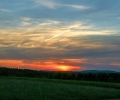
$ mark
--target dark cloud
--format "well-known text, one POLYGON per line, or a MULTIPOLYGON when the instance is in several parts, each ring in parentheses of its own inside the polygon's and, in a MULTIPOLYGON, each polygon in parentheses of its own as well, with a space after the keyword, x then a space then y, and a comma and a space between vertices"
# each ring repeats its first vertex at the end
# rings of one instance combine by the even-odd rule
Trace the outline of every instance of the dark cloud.
POLYGON ((82 66, 86 69, 90 70, 94 70, 92 69, 97 70, 109 70, 120 71, 120 67, 114 65, 106 64, 93 64, 89 63, 91 64, 79 64, 82 66))
POLYGON ((59 58, 57 59, 66 58, 90 58, 88 59, 97 58, 106 58, 120 57, 120 50, 119 41, 119 37, 115 36, 88 36, 84 37, 70 38, 70 43, 57 42, 50 45, 49 44, 47 48, 44 48, 44 46, 40 48, 41 47, 33 48, 14 48, 16 47, 10 48, 11 47, 5 48, 0 48, 0 58, 3 59, 30 59, 28 60, 37 59, 48 59, 59 58), (99 47, 96 46, 99 45, 95 43, 100 43, 101 46, 99 47), (77 44, 72 44, 75 40, 77 44), (83 42, 81 43, 79 45, 79 42, 83 42), (91 46, 95 44, 95 48, 94 46, 91 46), (54 48, 51 48, 49 47, 53 47, 54 48))

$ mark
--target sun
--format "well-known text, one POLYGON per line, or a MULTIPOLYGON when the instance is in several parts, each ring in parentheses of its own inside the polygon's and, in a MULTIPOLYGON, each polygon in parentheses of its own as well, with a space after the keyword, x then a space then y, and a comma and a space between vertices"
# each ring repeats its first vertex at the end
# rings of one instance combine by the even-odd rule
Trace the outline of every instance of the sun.
POLYGON ((58 67, 60 69, 58 70, 65 71, 69 71, 69 67, 64 65, 62 65, 58 67))

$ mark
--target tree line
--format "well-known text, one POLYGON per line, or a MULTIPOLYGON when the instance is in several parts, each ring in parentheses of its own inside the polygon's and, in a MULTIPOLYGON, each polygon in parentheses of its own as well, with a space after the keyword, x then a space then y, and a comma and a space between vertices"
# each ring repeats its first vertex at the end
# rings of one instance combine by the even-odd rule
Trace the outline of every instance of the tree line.
POLYGON ((120 73, 104 73, 100 72, 96 73, 92 73, 88 72, 89 73, 75 72, 65 72, 57 71, 59 72, 53 71, 40 71, 36 70, 24 69, 18 69, 10 68, 0 67, 0 76, 12 76, 23 77, 27 77, 42 78, 57 79, 73 80, 80 80, 89 81, 93 81, 108 82, 120 82, 120 73))

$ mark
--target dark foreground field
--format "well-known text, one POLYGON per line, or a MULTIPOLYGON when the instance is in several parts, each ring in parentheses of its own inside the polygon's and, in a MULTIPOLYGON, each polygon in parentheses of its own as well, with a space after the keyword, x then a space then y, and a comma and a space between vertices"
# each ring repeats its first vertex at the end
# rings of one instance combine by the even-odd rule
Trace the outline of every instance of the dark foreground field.
POLYGON ((110 83, 94 82, 76 81, 58 80, 43 79, 33 78, 26 78, 8 77, 0 77, 0 100, 91 100, 114 99, 119 99, 120 97, 120 84, 118 83, 110 83))

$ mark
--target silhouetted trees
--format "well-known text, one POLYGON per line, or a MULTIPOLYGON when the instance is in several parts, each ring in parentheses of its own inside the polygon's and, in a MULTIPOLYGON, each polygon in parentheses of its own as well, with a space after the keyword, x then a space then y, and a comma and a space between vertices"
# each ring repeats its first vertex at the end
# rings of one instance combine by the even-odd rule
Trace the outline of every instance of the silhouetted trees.
POLYGON ((120 82, 120 73, 104 73, 100 72, 96 73, 90 73, 74 72, 63 72, 47 71, 39 71, 35 70, 23 69, 18 69, 8 68, 0 67, 0 76, 10 76, 25 77, 29 77, 44 78, 59 79, 76 80, 80 80, 91 81, 95 81, 110 82, 120 82))

